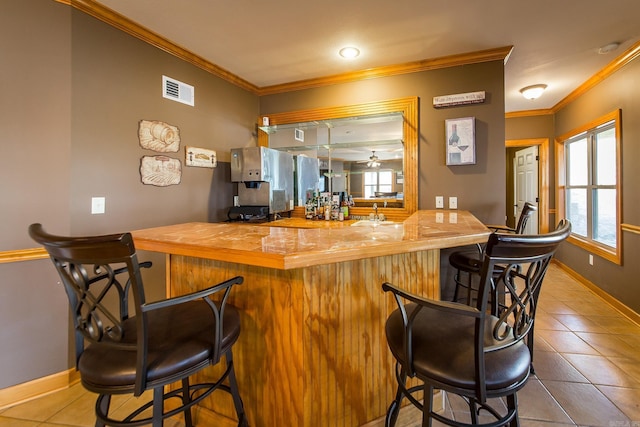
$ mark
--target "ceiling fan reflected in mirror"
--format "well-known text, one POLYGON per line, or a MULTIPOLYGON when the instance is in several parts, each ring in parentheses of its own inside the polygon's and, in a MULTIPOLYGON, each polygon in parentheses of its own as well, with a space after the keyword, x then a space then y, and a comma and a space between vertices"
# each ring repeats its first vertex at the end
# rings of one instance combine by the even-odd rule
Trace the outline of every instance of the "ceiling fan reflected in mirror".
POLYGON ((378 156, 375 155, 375 151, 372 151, 372 154, 367 162, 367 167, 372 168, 376 168, 380 166, 380 164, 378 156))

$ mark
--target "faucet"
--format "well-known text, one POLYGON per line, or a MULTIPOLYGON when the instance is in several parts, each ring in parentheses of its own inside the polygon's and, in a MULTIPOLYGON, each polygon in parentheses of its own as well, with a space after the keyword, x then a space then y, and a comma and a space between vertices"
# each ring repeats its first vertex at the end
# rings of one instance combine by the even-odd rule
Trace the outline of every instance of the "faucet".
POLYGON ((378 212, 378 208, 377 203, 375 203, 373 204, 374 214, 374 220, 377 221, 379 220, 378 212))

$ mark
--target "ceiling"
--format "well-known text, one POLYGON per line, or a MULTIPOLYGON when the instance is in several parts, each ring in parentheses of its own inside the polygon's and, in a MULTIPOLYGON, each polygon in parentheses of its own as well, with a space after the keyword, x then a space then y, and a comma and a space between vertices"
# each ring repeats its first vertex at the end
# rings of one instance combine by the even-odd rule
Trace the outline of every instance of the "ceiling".
POLYGON ((98 2, 236 76, 260 88, 363 70, 509 46, 514 46, 505 66, 505 112, 551 108, 620 55, 640 41, 640 0, 544 0, 530 1, 496 0, 473 1, 465 0, 324 0, 320 1, 202 0, 98 0, 98 2), (548 85, 547 91, 537 100, 525 100, 518 91, 523 87, 540 83, 548 85), (358 59, 344 60, 337 55, 338 49, 348 45, 357 46, 362 52, 358 59), (620 43, 620 47, 610 54, 598 54, 598 48, 613 42, 620 43))

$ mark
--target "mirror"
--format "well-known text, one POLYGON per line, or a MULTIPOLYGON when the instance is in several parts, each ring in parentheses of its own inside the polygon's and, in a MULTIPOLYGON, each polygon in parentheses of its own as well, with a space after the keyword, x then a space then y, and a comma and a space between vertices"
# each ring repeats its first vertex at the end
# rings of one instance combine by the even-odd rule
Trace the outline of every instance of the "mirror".
MULTIPOLYGON (((259 125, 258 138, 259 145, 287 151, 295 155, 305 155, 318 158, 325 188, 324 191, 336 192, 345 191, 354 196, 355 206, 350 212, 354 215, 367 216, 376 202, 379 207, 386 207, 385 214, 391 218, 403 219, 417 210, 417 157, 418 135, 418 101, 416 97, 354 105, 265 115, 259 118, 260 125, 268 118, 268 126, 259 125), (363 184, 363 177, 373 172, 385 176, 389 184, 377 191, 363 184)), ((294 216, 304 216, 304 207, 299 206, 294 209, 294 216)))

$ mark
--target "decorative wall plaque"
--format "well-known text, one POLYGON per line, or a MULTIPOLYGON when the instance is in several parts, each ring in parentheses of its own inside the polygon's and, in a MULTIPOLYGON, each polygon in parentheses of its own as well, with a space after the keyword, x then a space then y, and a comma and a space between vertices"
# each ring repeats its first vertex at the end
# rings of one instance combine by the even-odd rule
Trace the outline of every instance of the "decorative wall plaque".
POLYGON ((138 133, 141 147, 147 149, 163 153, 174 152, 178 152, 180 144, 180 138, 179 129, 175 126, 170 125, 161 121, 155 121, 141 120, 139 123, 139 128, 138 133))
POLYGON ((163 187, 180 184, 181 180, 182 167, 180 160, 165 156, 160 155, 156 156, 142 156, 140 164, 140 172, 142 183, 148 185, 163 187))

